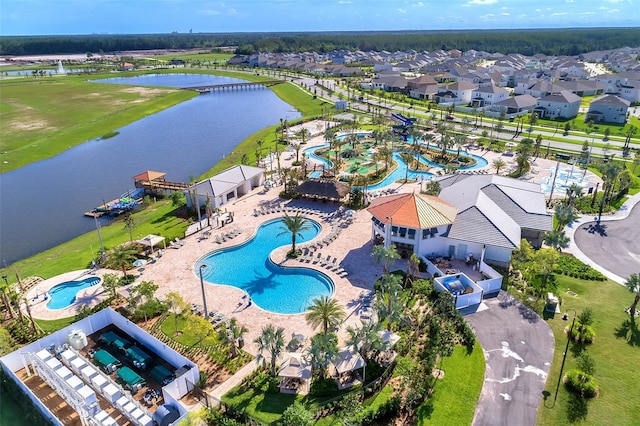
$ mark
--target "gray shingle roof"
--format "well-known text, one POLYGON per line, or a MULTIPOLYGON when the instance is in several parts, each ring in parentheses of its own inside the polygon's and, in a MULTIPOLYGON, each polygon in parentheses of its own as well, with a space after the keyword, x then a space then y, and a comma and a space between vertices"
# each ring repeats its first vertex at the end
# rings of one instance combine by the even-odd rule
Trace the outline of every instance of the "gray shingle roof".
POLYGON ((540 189, 540 185, 515 179, 494 175, 480 175, 460 174, 447 177, 439 180, 442 189, 438 197, 459 208, 459 213, 449 233, 448 237, 504 247, 517 247, 521 238, 521 228, 545 231, 552 230, 552 217, 546 213, 545 199, 540 189))

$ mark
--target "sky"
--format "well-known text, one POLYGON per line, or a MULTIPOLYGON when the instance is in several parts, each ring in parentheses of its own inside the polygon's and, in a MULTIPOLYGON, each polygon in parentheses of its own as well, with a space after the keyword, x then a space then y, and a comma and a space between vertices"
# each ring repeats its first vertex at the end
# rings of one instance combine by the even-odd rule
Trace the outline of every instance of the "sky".
POLYGON ((436 1, 390 0, 235 0, 217 1, 195 0, 0 0, 0 35, 120 34, 215 32, 345 31, 495 29, 591 27, 637 27, 640 23, 640 0, 440 0, 436 1))

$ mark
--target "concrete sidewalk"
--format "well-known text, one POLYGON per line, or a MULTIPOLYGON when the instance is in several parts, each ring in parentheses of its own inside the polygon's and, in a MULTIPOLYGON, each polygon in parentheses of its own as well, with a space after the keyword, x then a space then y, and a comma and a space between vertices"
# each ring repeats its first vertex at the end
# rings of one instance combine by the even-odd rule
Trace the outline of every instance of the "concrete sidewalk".
MULTIPOLYGON (((574 256, 586 264, 594 268, 612 280, 622 285, 626 283, 626 278, 621 277, 601 266, 583 253, 577 245, 575 239, 575 234, 584 224, 596 221, 598 217, 586 216, 582 216, 578 219, 565 227, 565 233, 571 240, 568 249, 574 256)), ((615 214, 608 216, 602 216, 601 222, 619 221, 627 218, 635 205, 640 203, 640 193, 637 193, 626 201, 615 214)))

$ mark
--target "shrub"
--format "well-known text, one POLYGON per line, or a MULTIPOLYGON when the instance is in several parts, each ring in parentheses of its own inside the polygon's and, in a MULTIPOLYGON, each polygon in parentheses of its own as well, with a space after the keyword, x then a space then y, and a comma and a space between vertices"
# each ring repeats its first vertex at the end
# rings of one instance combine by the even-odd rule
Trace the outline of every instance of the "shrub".
POLYGON ((564 379, 565 384, 570 391, 584 398, 592 398, 598 395, 598 384, 593 376, 577 369, 568 371, 564 379))
POLYGON ((338 390, 338 386, 334 379, 321 378, 317 378, 312 381, 310 392, 311 396, 327 396, 334 395, 338 390))
POLYGON ((605 276, 588 265, 582 263, 579 259, 567 254, 561 254, 558 258, 554 272, 581 279, 603 281, 605 280, 605 276))
POLYGON ((567 330, 568 337, 577 342, 584 343, 592 343, 595 339, 595 332, 590 325, 583 324, 578 321, 577 320, 573 327, 567 330))

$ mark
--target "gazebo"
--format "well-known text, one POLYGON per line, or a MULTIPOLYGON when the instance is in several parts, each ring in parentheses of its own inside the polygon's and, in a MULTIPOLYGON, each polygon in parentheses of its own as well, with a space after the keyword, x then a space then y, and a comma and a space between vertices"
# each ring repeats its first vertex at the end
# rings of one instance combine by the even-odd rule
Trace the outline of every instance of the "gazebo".
POLYGON ((308 394, 310 387, 310 383, 312 375, 312 371, 311 367, 304 359, 302 354, 298 353, 286 353, 287 358, 282 364, 278 375, 281 379, 280 386, 280 393, 299 394, 308 394))
POLYGON ((164 243, 165 239, 165 237, 160 236, 152 234, 150 234, 139 240, 137 240, 137 242, 143 245, 150 247, 150 252, 153 253, 153 250, 154 246, 158 246, 160 243, 164 243))
POLYGON ((343 200, 350 192, 349 186, 343 183, 331 180, 321 179, 310 179, 305 181, 296 188, 296 192, 300 193, 303 197, 328 200, 343 200))
POLYGON ((339 389, 344 389, 364 382, 365 374, 366 362, 359 353, 349 348, 345 348, 340 351, 337 358, 333 360, 334 374, 334 379, 336 380, 339 389), (359 376, 357 371, 361 369, 361 376, 359 376))

